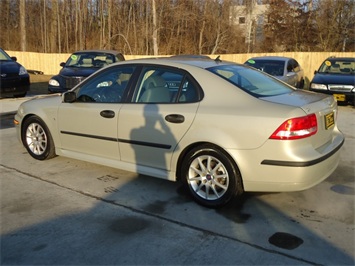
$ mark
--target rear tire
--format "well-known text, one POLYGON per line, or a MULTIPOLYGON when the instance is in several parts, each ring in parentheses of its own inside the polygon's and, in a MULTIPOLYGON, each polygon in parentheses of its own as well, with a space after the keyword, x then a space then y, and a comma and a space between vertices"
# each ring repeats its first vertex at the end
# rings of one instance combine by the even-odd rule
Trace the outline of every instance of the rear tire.
POLYGON ((55 157, 55 149, 53 140, 51 135, 46 125, 40 118, 36 116, 32 116, 24 121, 22 129, 21 138, 22 136, 22 141, 29 154, 34 158, 38 160, 42 160, 49 159, 55 157))
POLYGON ((234 197, 243 192, 241 176, 238 169, 230 158, 225 152, 213 145, 204 145, 195 148, 188 153, 185 158, 182 165, 183 182, 190 192, 194 200, 203 206, 215 208, 223 206, 227 203, 234 197))

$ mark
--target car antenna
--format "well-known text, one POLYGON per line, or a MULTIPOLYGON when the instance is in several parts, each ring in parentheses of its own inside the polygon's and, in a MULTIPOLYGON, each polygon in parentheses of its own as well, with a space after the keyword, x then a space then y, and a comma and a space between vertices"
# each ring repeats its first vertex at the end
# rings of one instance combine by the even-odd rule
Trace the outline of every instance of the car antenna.
POLYGON ((218 55, 216 59, 213 61, 218 62, 222 62, 221 58, 220 60, 220 55, 218 55))

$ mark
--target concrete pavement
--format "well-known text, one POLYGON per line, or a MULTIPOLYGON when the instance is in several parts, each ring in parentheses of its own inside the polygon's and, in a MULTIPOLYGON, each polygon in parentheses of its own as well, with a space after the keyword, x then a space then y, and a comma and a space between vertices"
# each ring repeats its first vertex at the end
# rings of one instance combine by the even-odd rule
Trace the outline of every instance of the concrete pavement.
POLYGON ((26 101, 32 98, 33 97, 25 97, 23 98, 6 98, 0 99, 0 114, 14 113, 16 112, 18 107, 21 103, 26 101))

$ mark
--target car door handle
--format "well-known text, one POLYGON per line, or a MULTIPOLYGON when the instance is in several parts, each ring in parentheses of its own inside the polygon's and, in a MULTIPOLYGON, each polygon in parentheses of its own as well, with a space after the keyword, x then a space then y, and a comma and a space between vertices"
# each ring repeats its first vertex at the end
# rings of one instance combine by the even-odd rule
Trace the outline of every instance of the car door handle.
POLYGON ((100 112, 100 115, 105 118, 114 118, 115 116, 115 112, 111 110, 104 110, 100 112))
POLYGON ((172 114, 165 116, 165 120, 172 123, 183 123, 185 119, 183 115, 175 114, 172 114))

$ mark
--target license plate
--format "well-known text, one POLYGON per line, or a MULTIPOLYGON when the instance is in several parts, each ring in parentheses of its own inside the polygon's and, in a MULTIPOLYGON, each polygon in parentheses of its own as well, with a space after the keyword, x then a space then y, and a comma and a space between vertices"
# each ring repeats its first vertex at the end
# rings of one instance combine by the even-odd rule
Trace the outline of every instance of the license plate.
POLYGON ((334 119, 334 113, 333 112, 326 115, 325 116, 325 129, 327 129, 333 126, 335 122, 334 119))
POLYGON ((346 98, 344 94, 333 94, 334 97, 336 101, 338 101, 342 102, 346 100, 346 98))

